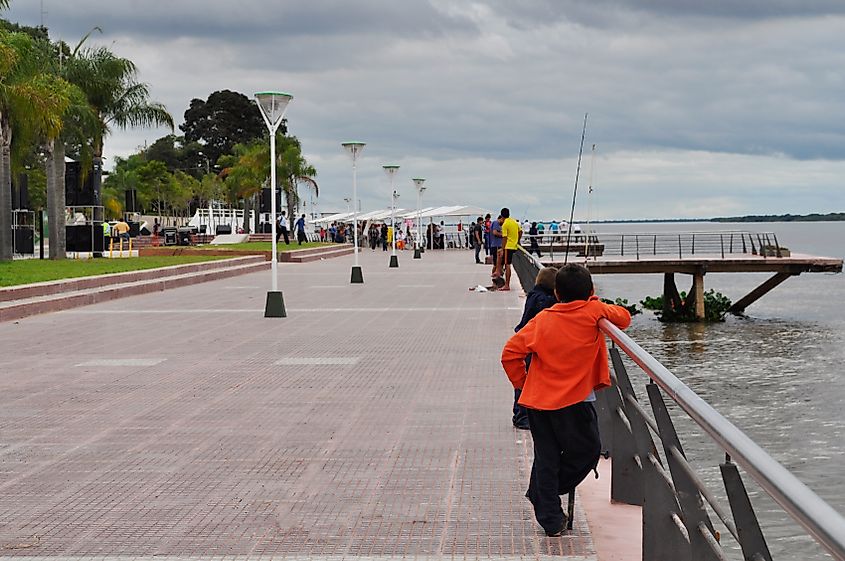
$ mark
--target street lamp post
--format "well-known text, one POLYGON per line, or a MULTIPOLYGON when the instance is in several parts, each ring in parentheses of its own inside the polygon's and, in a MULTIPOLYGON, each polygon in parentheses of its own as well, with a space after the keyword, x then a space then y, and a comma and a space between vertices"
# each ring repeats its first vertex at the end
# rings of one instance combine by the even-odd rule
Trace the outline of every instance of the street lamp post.
MULTIPOLYGON (((358 215, 359 209, 356 207, 353 212, 354 265, 351 274, 351 283, 363 283, 363 277, 362 270, 359 264, 358 229, 358 215)), ((357 201, 357 160, 365 145, 365 143, 357 141, 342 142, 342 146, 352 158, 353 176, 353 194, 352 199, 353 203, 357 201)))
POLYGON ((391 226, 393 234, 392 239, 392 253, 389 265, 390 268, 399 268, 398 257, 396 253, 396 242, 397 234, 395 218, 395 214, 396 200, 399 196, 394 187, 394 182, 395 176, 398 171, 400 166, 396 165, 383 165, 383 168, 389 177, 391 193, 391 226))
POLYGON ((270 91, 256 93, 255 97, 263 119, 270 133, 270 167, 271 171, 270 184, 271 198, 271 257, 272 290, 268 292, 265 307, 265 317, 286 317, 286 312, 282 292, 278 290, 278 259, 276 241, 277 218, 276 199, 277 184, 276 179, 276 132, 283 119, 287 107, 293 96, 287 93, 270 91))
POLYGON ((426 179, 422 178, 414 178, 412 179, 417 191, 417 224, 416 226, 417 232, 414 256, 414 259, 420 259, 422 251, 420 242, 421 240, 421 197, 426 188, 423 185, 426 179))

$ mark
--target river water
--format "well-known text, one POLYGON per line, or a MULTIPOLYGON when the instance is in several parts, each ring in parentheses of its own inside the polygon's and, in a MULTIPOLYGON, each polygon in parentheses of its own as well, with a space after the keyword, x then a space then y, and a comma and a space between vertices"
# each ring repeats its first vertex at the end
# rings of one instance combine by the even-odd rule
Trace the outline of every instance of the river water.
MULTIPOLYGON (((845 275, 808 273, 790 278, 748 308, 744 317, 729 316, 724 323, 670 325, 659 323, 650 311, 635 317, 628 333, 651 354, 841 513, 845 513, 845 378, 841 375, 845 358, 845 275)), ((776 233, 780 244, 797 253, 842 258, 845 254, 845 222, 773 223, 727 224, 712 223, 602 224, 593 227, 598 232, 648 233, 739 230, 776 233)), ((819 560, 830 557, 742 472, 774 559, 819 560)), ((687 454, 715 493, 725 496, 718 467, 725 455, 678 409, 673 414, 687 454)), ((594 278, 601 297, 625 298, 632 302, 662 293, 662 275, 605 275, 594 278)), ((773 274, 722 274, 706 274, 705 289, 712 288, 736 301, 773 274)), ((632 362, 628 365, 641 400, 645 400, 645 376, 632 362)), ((689 290, 691 276, 675 275, 679 290, 689 290)), ((726 547, 736 549, 726 529, 721 531, 726 547)), ((734 551, 730 558, 742 558, 734 551)))

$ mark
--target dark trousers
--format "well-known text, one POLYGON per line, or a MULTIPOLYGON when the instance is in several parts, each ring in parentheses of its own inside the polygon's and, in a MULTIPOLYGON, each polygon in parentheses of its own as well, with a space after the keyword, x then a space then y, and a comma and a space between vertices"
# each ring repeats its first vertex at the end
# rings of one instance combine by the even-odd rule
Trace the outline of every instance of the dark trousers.
POLYGON ((543 411, 528 409, 529 424, 534 443, 534 458, 529 486, 526 496, 533 504, 537 521, 548 534, 561 530, 565 519, 559 496, 571 492, 597 465, 601 449, 596 412, 591 402, 581 402, 559 410, 543 411))
POLYGON ((280 228, 277 232, 277 244, 281 237, 284 237, 285 244, 289 245, 290 244, 289 235, 287 228, 280 228))
POLYGON ((537 256, 541 258, 542 256, 540 252, 539 246, 536 238, 531 238, 530 242, 530 246, 528 252, 530 254, 535 252, 537 256))
POLYGON ((302 230, 297 230, 297 237, 298 243, 300 246, 303 242, 307 242, 307 238, 306 233, 302 230))
POLYGON ((476 241, 475 243, 474 241, 475 261, 477 263, 481 263, 480 256, 479 256, 481 248, 481 244, 476 241))

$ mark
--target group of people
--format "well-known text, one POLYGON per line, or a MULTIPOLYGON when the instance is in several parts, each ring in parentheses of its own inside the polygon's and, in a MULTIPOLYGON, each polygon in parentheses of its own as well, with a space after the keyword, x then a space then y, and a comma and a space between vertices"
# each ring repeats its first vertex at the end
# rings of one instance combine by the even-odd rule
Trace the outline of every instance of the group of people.
POLYGON ((548 536, 559 536, 567 526, 567 517, 561 506, 560 495, 570 493, 597 465, 601 450, 601 443, 596 412, 593 404, 596 390, 610 386, 607 349, 597 323, 604 318, 623 329, 630 325, 631 317, 626 308, 603 302, 596 297, 589 271, 581 265, 569 264, 559 270, 549 267, 540 270, 526 301, 522 318, 502 350, 501 363, 514 389, 513 423, 516 428, 530 430, 533 439, 534 457, 526 498, 532 503, 537 521, 548 536))
POLYGON ((396 241, 396 247, 401 250, 406 249, 412 237, 410 226, 407 223, 404 231, 398 224, 394 227, 390 227, 389 223, 371 223, 367 231, 367 245, 374 251, 380 246, 384 252, 393 244, 395 235, 396 241))
MULTIPOLYGON (((278 218, 276 238, 277 243, 283 238, 286 245, 290 245, 289 231, 287 225, 286 211, 281 211, 278 218)), ((306 233, 306 215, 302 214, 294 223, 294 230, 296 234, 298 245, 308 241, 306 233)))
POLYGON ((510 290, 511 264, 523 235, 523 229, 517 221, 510 216, 510 209, 502 208, 496 220, 491 220, 491 215, 487 214, 484 218, 479 216, 471 227, 469 232, 476 264, 484 264, 480 257, 482 247, 486 255, 491 257, 492 265, 491 276, 494 280, 494 287, 499 290, 506 291, 510 290))

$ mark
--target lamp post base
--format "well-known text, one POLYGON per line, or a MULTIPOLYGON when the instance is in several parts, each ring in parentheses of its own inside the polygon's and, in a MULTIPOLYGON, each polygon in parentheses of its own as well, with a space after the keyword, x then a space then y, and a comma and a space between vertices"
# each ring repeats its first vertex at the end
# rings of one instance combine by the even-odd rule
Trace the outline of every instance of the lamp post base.
POLYGON ((415 248, 413 259, 421 259, 421 250, 419 247, 415 248))
POLYGON ((398 268, 399 266, 398 260, 398 256, 394 255, 391 255, 390 259, 389 268, 398 268))
POLYGON ((351 273, 351 284, 360 284, 364 282, 363 278, 362 269, 360 266, 353 266, 351 273))
POLYGON ((266 301, 264 318, 277 317, 282 318, 286 317, 286 312, 282 291, 268 291, 266 301))

